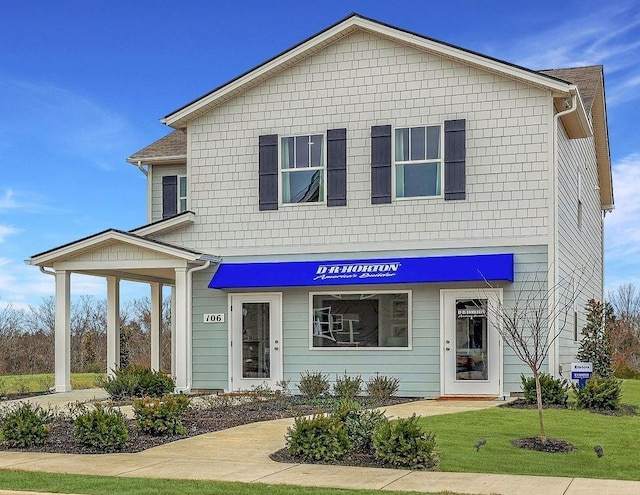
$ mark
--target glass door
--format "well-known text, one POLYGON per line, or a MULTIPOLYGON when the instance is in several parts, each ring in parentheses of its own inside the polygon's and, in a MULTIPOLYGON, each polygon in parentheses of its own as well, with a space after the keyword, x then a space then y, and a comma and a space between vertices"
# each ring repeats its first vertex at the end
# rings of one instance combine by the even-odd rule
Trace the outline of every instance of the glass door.
POLYGON ((501 294, 499 290, 441 290, 441 314, 443 344, 442 349, 442 386, 444 395, 486 395, 497 396, 501 394, 501 372, 502 362, 500 336, 491 318, 490 305, 498 303, 501 294))
POLYGON ((281 296, 277 294, 266 294, 262 295, 231 295, 232 331, 230 345, 231 364, 230 369, 230 390, 247 390, 254 386, 266 385, 274 389, 282 377, 281 354, 281 296))

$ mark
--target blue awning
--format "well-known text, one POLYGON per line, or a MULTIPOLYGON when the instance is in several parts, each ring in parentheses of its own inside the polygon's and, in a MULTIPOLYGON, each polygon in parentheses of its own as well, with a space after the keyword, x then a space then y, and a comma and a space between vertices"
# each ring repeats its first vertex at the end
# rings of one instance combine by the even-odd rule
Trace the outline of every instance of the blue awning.
POLYGON ((207 287, 217 289, 264 288, 351 285, 396 284, 443 282, 503 281, 514 282, 514 254, 486 254, 481 255, 401 258, 350 260, 308 261, 221 263, 207 287))

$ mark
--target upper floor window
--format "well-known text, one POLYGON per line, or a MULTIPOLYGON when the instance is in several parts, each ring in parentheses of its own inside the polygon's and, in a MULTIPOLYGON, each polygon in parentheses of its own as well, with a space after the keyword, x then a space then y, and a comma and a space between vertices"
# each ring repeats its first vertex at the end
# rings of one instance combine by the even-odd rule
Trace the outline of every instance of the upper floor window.
POLYGON ((395 129, 395 181, 397 198, 437 196, 441 196, 442 170, 441 135, 441 125, 421 127, 399 128, 395 129))
POLYGON ((324 136, 320 134, 302 136, 286 137, 281 138, 281 156, 280 167, 282 199, 283 204, 325 202, 325 171, 324 148, 324 136))
POLYGON ((187 176, 178 176, 178 213, 181 213, 187 210, 187 176))
POLYGON ((188 192, 187 183, 187 176, 166 175, 162 177, 162 218, 167 218, 183 212, 187 210, 187 196, 188 192))

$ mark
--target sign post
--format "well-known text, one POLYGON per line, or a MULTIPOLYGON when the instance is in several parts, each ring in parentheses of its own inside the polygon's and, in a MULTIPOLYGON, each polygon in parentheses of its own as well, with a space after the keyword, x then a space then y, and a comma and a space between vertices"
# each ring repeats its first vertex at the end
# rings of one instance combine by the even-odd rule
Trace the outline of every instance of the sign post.
POLYGON ((581 362, 577 363, 571 363, 571 380, 578 380, 578 386, 580 389, 584 388, 588 379, 591 378, 593 371, 593 367, 591 362, 581 362))

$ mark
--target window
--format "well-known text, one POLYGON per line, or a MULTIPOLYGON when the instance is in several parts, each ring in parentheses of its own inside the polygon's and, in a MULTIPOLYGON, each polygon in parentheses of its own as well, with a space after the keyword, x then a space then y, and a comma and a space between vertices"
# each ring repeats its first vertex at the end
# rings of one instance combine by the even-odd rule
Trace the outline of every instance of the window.
POLYGON ((318 293, 309 295, 312 300, 311 323, 312 348, 409 348, 410 338, 410 292, 400 292, 355 293, 351 292, 333 293, 318 293))
POLYGON ((324 135, 308 135, 307 136, 285 137, 281 139, 281 166, 282 204, 321 202, 325 201, 324 194, 325 171, 324 162, 324 135))
POLYGON ((178 213, 183 213, 181 212, 187 211, 187 176, 178 176, 178 213))
POLYGON ((441 196, 442 167, 441 152, 441 125, 422 127, 400 128, 395 130, 395 174, 396 198, 441 196))

